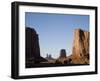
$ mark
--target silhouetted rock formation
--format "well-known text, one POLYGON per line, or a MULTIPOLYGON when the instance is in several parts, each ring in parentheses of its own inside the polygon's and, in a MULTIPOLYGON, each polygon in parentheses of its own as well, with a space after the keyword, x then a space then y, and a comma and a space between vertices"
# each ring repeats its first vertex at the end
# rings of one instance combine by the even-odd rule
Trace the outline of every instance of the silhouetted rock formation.
POLYGON ((66 50, 65 49, 61 49, 60 51, 60 55, 59 58, 54 62, 57 64, 65 64, 65 62, 67 62, 66 50))
POLYGON ((84 31, 80 29, 76 29, 74 32, 74 39, 73 46, 72 55, 69 57, 72 59, 72 63, 77 64, 89 64, 89 35, 90 33, 86 31, 84 31))
POLYGON ((60 53, 60 57, 58 58, 66 58, 66 50, 65 49, 61 49, 60 53))
POLYGON ((40 52, 39 41, 38 35, 34 29, 33 28, 29 28, 27 26, 25 30, 26 34, 26 67, 30 66, 35 63, 39 63, 43 61, 46 61, 46 59, 44 59, 44 58, 40 56, 40 52))
POLYGON ((50 55, 52 54, 47 54, 46 59, 49 60, 54 60, 54 58, 50 55))
POLYGON ((33 57, 37 58, 40 57, 40 53, 39 42, 38 35, 35 30, 30 28, 26 28, 26 57, 28 58, 33 57))

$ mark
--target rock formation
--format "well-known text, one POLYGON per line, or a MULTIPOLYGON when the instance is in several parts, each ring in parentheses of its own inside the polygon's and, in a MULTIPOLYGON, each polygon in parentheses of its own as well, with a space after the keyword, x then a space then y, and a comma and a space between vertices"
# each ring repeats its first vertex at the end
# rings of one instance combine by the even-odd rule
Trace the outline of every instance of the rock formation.
POLYGON ((46 58, 44 59, 48 60, 49 63, 54 63, 55 59, 53 58, 51 54, 47 54, 46 58))
POLYGON ((74 40, 73 44, 72 55, 69 57, 72 59, 72 63, 77 64, 89 64, 89 35, 90 33, 86 31, 84 31, 80 29, 76 29, 74 32, 74 40))
POLYGON ((47 54, 46 59, 49 60, 54 60, 54 59, 51 54, 47 54))
POLYGON ((73 46, 72 50, 72 54, 70 56, 66 57, 66 52, 63 48, 62 51, 61 49, 60 56, 56 61, 57 64, 89 64, 89 41, 90 33, 87 31, 86 31, 79 29, 75 29, 74 34, 73 46))
POLYGON ((48 53, 46 58, 41 57, 40 52, 39 40, 38 35, 34 29, 26 27, 25 32, 26 30, 26 36, 25 34, 26 38, 26 68, 29 67, 27 68, 32 67, 34 67, 34 64, 40 63, 41 64, 53 64, 51 63, 56 64, 89 64, 89 41, 90 33, 87 31, 82 30, 80 29, 76 29, 74 32, 74 38, 73 43, 72 54, 70 56, 66 56, 66 51, 65 49, 61 49, 59 55, 60 56, 56 59, 53 59, 51 55, 49 54, 48 56, 48 53))
POLYGON ((39 40, 38 35, 34 29, 32 28, 26 27, 25 31, 26 33, 26 67, 32 66, 32 64, 37 63, 44 61, 46 61, 46 59, 44 59, 44 58, 40 56, 40 51, 39 40))
POLYGON ((66 58, 66 50, 65 49, 61 49, 60 53, 60 57, 58 58, 66 58))
POLYGON ((66 50, 65 49, 61 49, 60 52, 60 56, 59 57, 55 62, 55 63, 60 64, 65 64, 66 60, 67 62, 66 50))

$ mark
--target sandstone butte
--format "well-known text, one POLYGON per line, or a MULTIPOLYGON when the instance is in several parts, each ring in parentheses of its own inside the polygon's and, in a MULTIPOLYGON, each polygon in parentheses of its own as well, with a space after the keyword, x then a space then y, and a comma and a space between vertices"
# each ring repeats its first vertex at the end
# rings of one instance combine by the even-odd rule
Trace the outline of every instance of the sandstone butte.
POLYGON ((74 32, 74 38, 73 42, 72 55, 70 57, 72 61, 71 62, 71 63, 78 64, 89 64, 89 41, 90 33, 87 31, 86 31, 79 29, 75 29, 74 32))

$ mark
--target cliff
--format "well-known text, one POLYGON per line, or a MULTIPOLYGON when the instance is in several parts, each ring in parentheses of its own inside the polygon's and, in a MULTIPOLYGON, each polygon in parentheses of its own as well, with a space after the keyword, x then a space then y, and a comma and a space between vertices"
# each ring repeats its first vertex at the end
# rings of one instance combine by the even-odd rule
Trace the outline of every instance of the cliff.
POLYGON ((80 29, 76 29, 74 32, 74 39, 73 43, 72 56, 69 57, 72 59, 72 63, 77 64, 89 64, 89 35, 90 33, 86 31, 84 31, 80 29))
POLYGON ((34 64, 46 61, 46 59, 44 59, 44 58, 40 56, 40 51, 39 40, 38 35, 35 30, 35 29, 27 27, 26 26, 25 32, 26 36, 25 34, 26 38, 26 47, 25 45, 26 49, 25 52, 26 50, 26 67, 34 66, 32 65, 34 64))

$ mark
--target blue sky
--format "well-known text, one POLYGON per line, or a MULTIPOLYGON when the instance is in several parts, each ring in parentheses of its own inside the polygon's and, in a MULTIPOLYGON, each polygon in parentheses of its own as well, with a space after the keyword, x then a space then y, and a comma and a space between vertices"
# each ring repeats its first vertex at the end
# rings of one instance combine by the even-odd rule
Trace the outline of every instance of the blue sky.
POLYGON ((68 54, 69 56, 72 52, 73 37, 74 33, 74 29, 76 29, 80 28, 84 30, 89 31, 89 16, 87 15, 80 15, 64 14, 56 14, 44 13, 40 13, 26 12, 25 15, 25 26, 27 27, 34 28, 37 32, 37 33, 39 36, 39 40, 40 48, 41 56, 46 57, 46 54, 50 54, 55 58, 59 57, 60 51, 62 49, 66 49, 67 56, 68 54))

